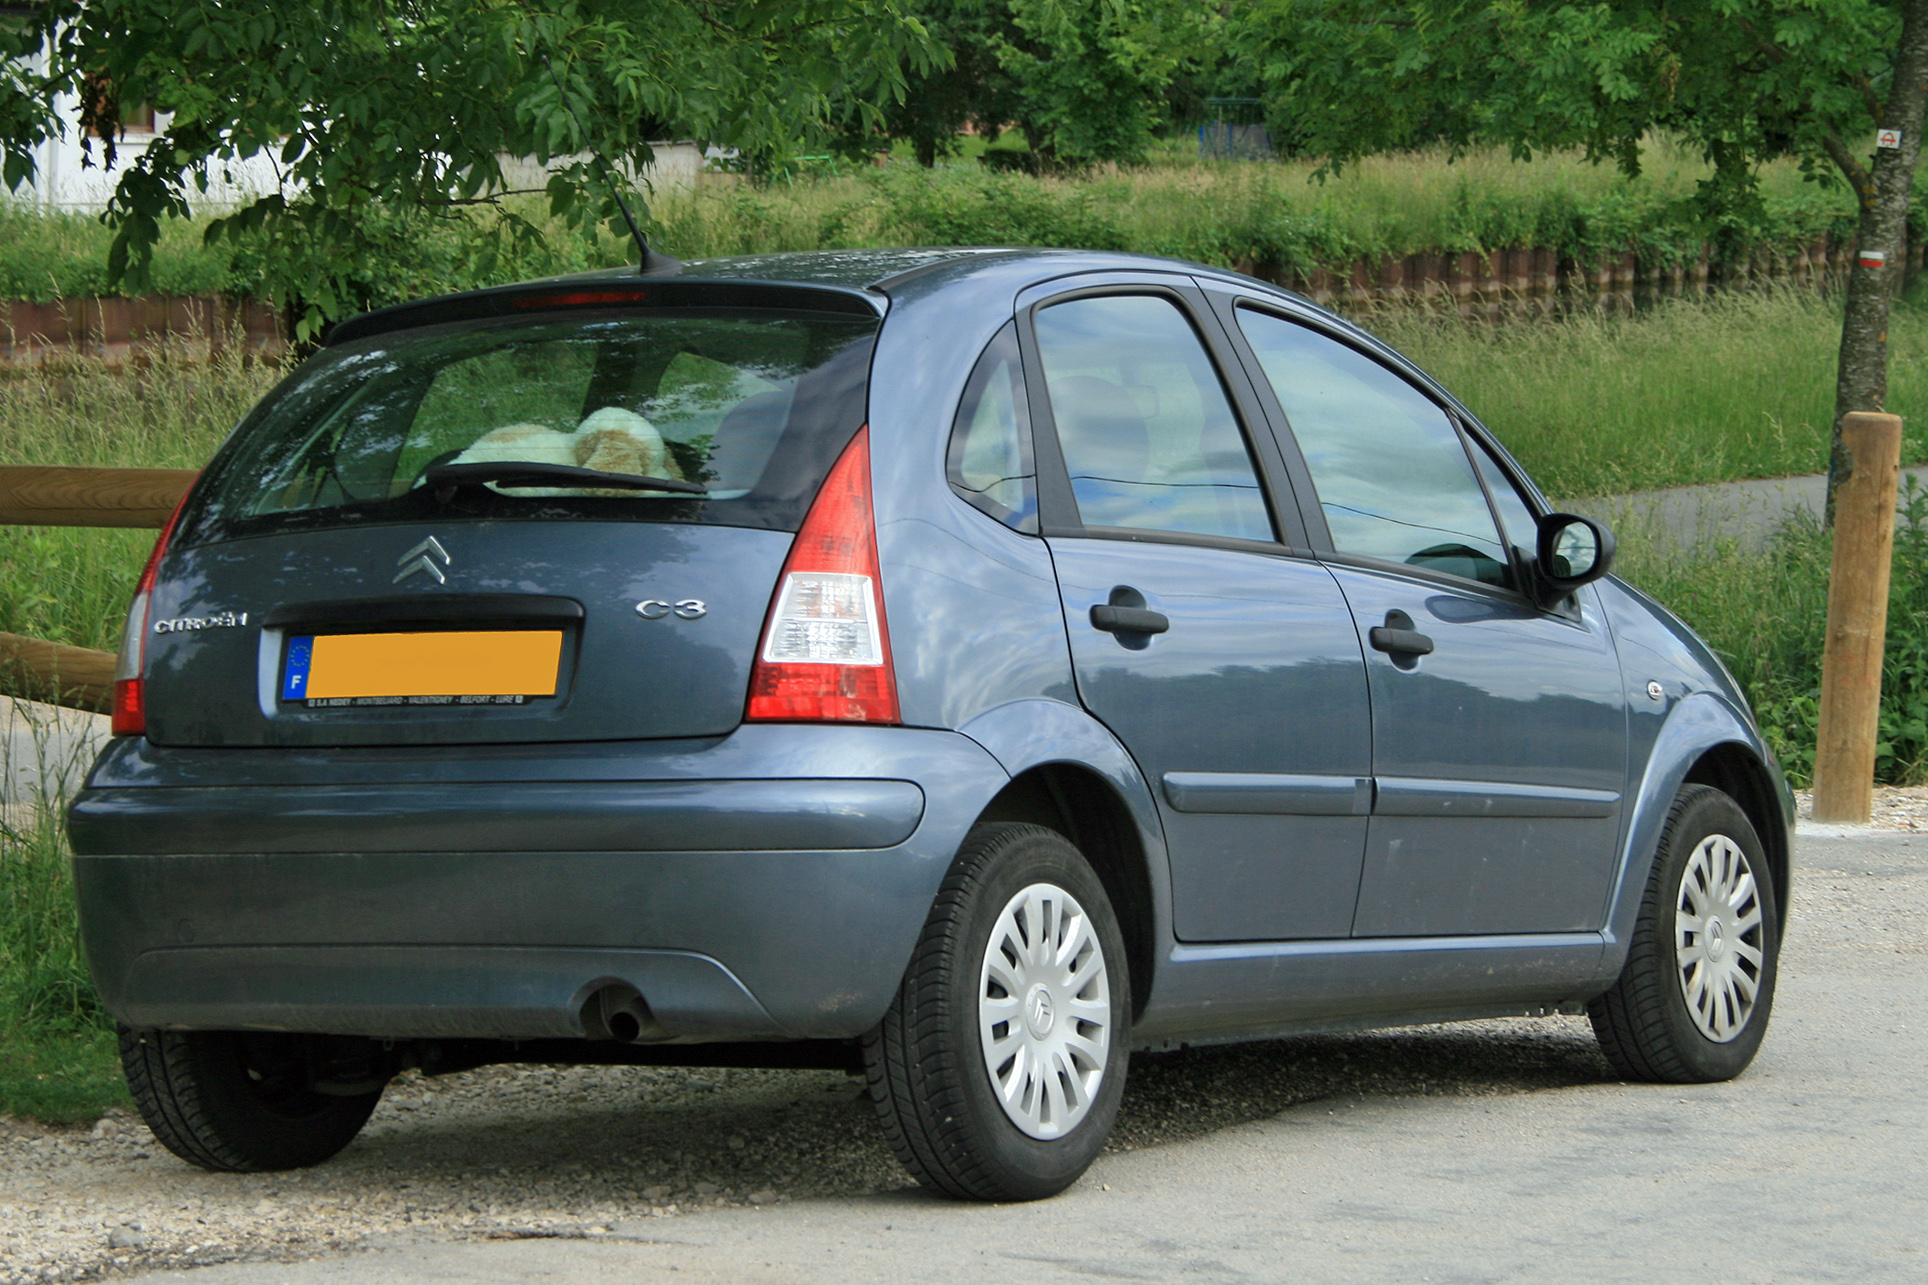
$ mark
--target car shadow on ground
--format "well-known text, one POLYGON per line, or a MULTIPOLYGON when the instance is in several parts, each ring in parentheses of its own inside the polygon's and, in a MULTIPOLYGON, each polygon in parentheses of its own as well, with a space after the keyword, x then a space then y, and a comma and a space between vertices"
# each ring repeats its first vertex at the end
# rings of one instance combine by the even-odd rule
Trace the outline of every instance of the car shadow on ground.
MULTIPOLYGON (((362 1140, 320 1172, 349 1187, 388 1187, 408 1181, 419 1197, 439 1207, 465 1198, 479 1212, 520 1207, 572 1208, 607 1200, 683 1207, 744 1200, 754 1194, 793 1198, 901 1189, 910 1181, 886 1148, 859 1079, 836 1072, 601 1068, 502 1067, 434 1081, 409 1075, 398 1081, 362 1140)), ((1332 1097, 1505 1094, 1596 1083, 1615 1078, 1582 1019, 1554 1018, 1294 1038, 1135 1056, 1111 1150, 1131 1150, 1192 1139, 1332 1097)))
POLYGON ((1120 1117, 1112 1136, 1111 1148, 1140 1147, 1182 1140, 1273 1117, 1298 1105, 1338 1096, 1480 1096, 1591 1084, 1618 1078, 1602 1055, 1584 1018, 1521 1019, 1293 1038, 1138 1055, 1134 1060, 1120 1117))

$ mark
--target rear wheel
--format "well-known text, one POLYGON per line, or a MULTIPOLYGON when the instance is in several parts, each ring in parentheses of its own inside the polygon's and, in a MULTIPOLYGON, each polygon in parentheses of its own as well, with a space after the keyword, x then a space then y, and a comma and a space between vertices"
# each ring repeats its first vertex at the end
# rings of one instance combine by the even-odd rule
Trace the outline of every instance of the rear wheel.
POLYGON ((1117 1112, 1125 1076, 1130 994, 1122 939, 1102 884, 1074 846, 1056 832, 1038 826, 998 824, 972 830, 940 891, 901 988, 882 1024, 864 1042, 870 1090, 895 1153, 921 1183, 955 1197, 989 1200, 1029 1200, 1054 1195, 1078 1179, 1101 1149, 1117 1112))
POLYGON ((1774 889, 1761 843, 1746 815, 1729 795, 1707 786, 1688 785, 1677 795, 1666 821, 1623 971, 1614 987, 1588 1006, 1593 1028, 1609 1061, 1628 1079, 1679 1084, 1732 1079, 1750 1064, 1766 1031, 1774 992, 1779 941, 1774 889))
POLYGON ((319 1071, 343 1069, 325 1037, 273 1033, 137 1031, 122 1027, 118 1044, 130 1090, 141 1116, 164 1146, 188 1162, 213 1171, 254 1172, 307 1167, 333 1157, 356 1136, 380 1099, 386 1076, 370 1072, 366 1061, 352 1073, 373 1078, 372 1085, 332 1081, 329 1093, 315 1088, 319 1071))

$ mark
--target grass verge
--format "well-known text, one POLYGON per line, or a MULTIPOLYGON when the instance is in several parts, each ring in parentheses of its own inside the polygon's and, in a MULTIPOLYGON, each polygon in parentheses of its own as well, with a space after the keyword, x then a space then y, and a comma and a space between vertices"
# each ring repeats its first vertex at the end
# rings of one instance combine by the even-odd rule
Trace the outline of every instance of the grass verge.
POLYGON ((9 1032, 5 1046, 0 1048, 0 1114, 55 1124, 89 1123, 111 1107, 132 1108, 112 1030, 104 1028, 80 1032, 27 1031, 9 1032))

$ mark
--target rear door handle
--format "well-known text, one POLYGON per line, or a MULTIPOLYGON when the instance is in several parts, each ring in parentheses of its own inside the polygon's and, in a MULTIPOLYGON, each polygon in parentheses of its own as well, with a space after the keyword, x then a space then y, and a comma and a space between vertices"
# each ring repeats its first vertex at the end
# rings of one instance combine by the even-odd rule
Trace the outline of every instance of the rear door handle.
POLYGON ((1411 617, 1402 611, 1394 610, 1387 613, 1384 625, 1372 627, 1369 631, 1370 645, 1376 650, 1394 655, 1421 656, 1431 654, 1434 650, 1433 639, 1415 629, 1411 617))
POLYGON ((1095 603, 1090 609, 1090 619, 1094 628, 1109 632, 1156 634, 1166 632, 1170 627, 1169 618, 1162 613, 1148 609, 1095 603))

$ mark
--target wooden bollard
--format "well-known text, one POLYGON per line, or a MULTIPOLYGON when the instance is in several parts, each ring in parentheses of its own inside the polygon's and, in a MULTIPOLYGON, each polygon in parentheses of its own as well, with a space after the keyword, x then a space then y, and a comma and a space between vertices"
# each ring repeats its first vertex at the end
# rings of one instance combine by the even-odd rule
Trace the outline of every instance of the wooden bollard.
POLYGON ((1864 823, 1870 820, 1902 429, 1900 416, 1858 411, 1844 416, 1842 435, 1849 467, 1835 494, 1835 527, 1814 776, 1813 818, 1821 822, 1864 823))

